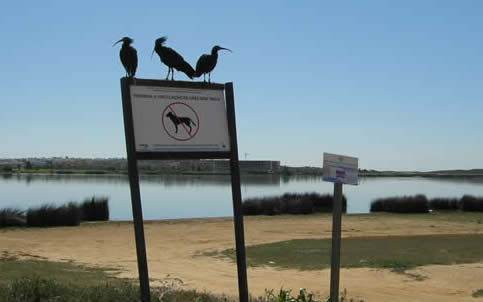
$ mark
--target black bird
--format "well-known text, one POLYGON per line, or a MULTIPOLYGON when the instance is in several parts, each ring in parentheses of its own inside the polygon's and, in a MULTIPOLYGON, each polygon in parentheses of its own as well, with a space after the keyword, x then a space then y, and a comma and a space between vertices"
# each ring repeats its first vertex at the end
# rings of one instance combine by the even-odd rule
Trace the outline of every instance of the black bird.
POLYGON ((202 74, 204 77, 204 81, 206 81, 205 76, 208 72, 209 78, 208 82, 210 82, 210 74, 211 72, 215 67, 217 63, 218 55, 218 51, 221 50, 227 50, 231 52, 232 52, 230 49, 224 48, 217 45, 212 48, 211 54, 205 54, 201 55, 197 62, 196 66, 196 70, 195 77, 200 77, 202 74))
POLYGON ((183 57, 171 48, 162 45, 167 39, 167 37, 161 37, 155 41, 155 46, 153 52, 155 51, 159 55, 160 59, 164 64, 168 66, 168 73, 166 79, 167 80, 171 71, 171 80, 174 80, 174 72, 173 68, 177 69, 176 70, 184 72, 191 80, 195 73, 195 71, 190 64, 185 61, 183 57))
POLYGON ((124 37, 121 39, 112 45, 113 46, 121 42, 123 42, 120 52, 120 59, 126 71, 126 75, 129 77, 134 77, 135 75, 138 63, 137 52, 135 48, 134 48, 130 45, 133 41, 134 40, 128 37, 124 37))

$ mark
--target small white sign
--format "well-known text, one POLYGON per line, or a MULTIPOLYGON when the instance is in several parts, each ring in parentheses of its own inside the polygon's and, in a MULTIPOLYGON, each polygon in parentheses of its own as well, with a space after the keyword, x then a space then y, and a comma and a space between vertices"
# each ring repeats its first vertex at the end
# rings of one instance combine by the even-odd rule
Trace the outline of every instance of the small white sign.
POLYGON ((358 158, 328 153, 323 153, 323 180, 330 182, 348 184, 354 185, 358 185, 358 158))
POLYGON ((197 152, 230 151, 230 147, 224 94, 224 90, 181 88, 150 86, 140 86, 132 85, 130 88, 134 129, 134 138, 137 152, 197 152))

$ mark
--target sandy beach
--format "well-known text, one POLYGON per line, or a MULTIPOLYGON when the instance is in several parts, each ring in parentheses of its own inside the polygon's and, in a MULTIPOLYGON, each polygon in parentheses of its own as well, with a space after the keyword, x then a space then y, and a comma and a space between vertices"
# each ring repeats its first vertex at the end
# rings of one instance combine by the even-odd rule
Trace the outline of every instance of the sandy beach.
MULTIPOLYGON (((236 264, 227 259, 199 255, 204 252, 219 251, 234 247, 234 231, 232 218, 209 218, 201 219, 154 221, 145 222, 145 233, 147 246, 150 278, 153 286, 163 284, 233 295, 238 293, 236 264)), ((77 227, 68 227, 37 229, 19 229, 0 232, 0 253, 56 261, 71 261, 75 263, 117 269, 119 277, 138 278, 133 225, 128 222, 111 222, 107 223, 87 223, 77 227)), ((483 263, 472 264, 423 266, 409 272, 426 277, 422 281, 384 269, 362 268, 341 270, 341 290, 346 288, 350 297, 363 299, 367 301, 476 301, 471 295, 474 291, 483 287, 483 263)), ((390 215, 344 215, 343 220, 343 237, 438 234, 483 234, 483 224, 461 220, 449 221, 390 215)), ((307 216, 245 217, 245 244, 250 245, 294 239, 331 237, 331 215, 311 215, 307 216)), ((266 289, 292 288, 296 290, 303 287, 324 297, 328 296, 330 270, 302 271, 269 267, 248 268, 248 284, 251 295, 263 295, 266 289)))

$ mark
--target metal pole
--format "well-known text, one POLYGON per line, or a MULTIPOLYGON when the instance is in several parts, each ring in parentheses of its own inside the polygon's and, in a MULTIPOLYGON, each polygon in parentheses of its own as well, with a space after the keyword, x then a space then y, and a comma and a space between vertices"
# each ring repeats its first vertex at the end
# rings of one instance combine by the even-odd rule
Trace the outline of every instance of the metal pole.
POLYGON ((231 153, 230 164, 231 171, 232 193, 234 216, 234 222, 236 245, 237 268, 238 274, 239 301, 244 302, 248 302, 248 289, 246 263, 246 258, 244 236, 244 229, 242 208, 241 199, 240 176, 237 141, 234 101, 233 83, 226 83, 225 87, 227 110, 228 127, 230 138, 230 149, 231 153))
POLYGON ((341 236, 342 205, 342 183, 334 183, 333 215, 332 234, 332 241, 331 264, 331 270, 330 293, 330 302, 338 302, 339 296, 340 265, 341 236))
POLYGON ((131 195, 136 247, 141 294, 141 298, 143 302, 151 302, 150 294, 148 270, 144 232, 142 210, 140 195, 137 161, 135 154, 134 128, 133 127, 132 111, 129 86, 132 78, 121 78, 121 85, 123 109, 126 144, 128 164, 128 171, 131 195))

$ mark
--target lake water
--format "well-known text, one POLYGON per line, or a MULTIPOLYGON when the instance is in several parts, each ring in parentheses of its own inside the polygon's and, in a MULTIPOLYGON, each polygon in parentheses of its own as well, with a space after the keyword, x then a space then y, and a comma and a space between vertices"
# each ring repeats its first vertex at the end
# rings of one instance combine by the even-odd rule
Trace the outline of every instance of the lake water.
MULTIPOLYGON (((80 201, 93 196, 104 196, 109 197, 111 220, 132 220, 132 215, 128 176, 86 175, 0 175, 0 208, 13 207, 22 209, 47 203, 62 204, 68 201, 80 201)), ((160 219, 233 216, 230 176, 224 175, 164 175, 162 176, 141 176, 140 185, 144 219, 160 219)), ((420 194, 425 194, 428 198, 439 197, 460 197, 465 194, 483 196, 483 178, 433 178, 411 177, 362 177, 358 186, 345 185, 343 191, 348 200, 348 213, 367 213, 372 200, 383 197, 420 194)), ((288 177, 281 177, 277 175, 244 175, 242 179, 241 191, 243 199, 255 197, 278 195, 288 192, 304 192, 333 193, 333 184, 322 181, 321 177, 298 176, 288 177)))

